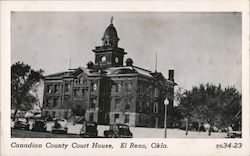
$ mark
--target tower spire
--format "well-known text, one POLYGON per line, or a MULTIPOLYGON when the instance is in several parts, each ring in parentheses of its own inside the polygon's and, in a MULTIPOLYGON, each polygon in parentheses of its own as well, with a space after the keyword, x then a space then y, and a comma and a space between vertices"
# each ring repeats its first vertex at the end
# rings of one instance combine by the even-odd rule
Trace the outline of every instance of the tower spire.
POLYGON ((157 72, 157 52, 156 52, 155 65, 155 72, 157 72))
POLYGON ((111 24, 113 24, 113 21, 114 17, 112 15, 111 17, 111 24))

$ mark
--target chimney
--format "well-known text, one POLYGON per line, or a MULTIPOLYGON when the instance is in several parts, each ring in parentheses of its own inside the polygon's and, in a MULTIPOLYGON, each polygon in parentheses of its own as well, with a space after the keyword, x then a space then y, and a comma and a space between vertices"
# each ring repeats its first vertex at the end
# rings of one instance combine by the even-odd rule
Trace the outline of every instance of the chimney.
POLYGON ((91 61, 90 60, 87 64, 87 68, 90 69, 94 68, 93 67, 93 62, 91 61))
POLYGON ((126 66, 133 66, 133 60, 130 58, 129 57, 126 61, 126 66))
POLYGON ((169 76, 168 80, 169 80, 173 82, 174 82, 174 70, 169 70, 169 76))

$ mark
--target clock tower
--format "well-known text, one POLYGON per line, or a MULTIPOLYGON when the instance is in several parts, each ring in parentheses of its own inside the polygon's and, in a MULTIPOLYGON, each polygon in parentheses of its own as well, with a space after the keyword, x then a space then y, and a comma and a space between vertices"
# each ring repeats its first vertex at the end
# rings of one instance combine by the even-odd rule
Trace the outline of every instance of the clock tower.
POLYGON ((105 31, 103 36, 102 39, 102 46, 97 46, 93 51, 95 54, 95 67, 100 68, 98 69, 103 69, 111 67, 116 67, 123 66, 123 60, 124 56, 126 53, 123 48, 119 48, 118 45, 119 38, 118 37, 117 32, 114 26, 113 25, 113 17, 111 17, 111 22, 110 24, 105 31))

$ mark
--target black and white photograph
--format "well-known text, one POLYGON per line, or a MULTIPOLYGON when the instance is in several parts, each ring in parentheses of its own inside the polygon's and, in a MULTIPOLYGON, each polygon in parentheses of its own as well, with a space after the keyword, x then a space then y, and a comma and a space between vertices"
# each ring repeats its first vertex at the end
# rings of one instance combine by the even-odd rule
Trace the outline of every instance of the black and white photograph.
POLYGON ((145 12, 89 12, 85 13, 77 12, 70 13, 62 12, 11 12, 11 116, 12 122, 11 137, 36 137, 78 137, 135 138, 162 138, 166 137, 175 138, 241 138, 241 114, 241 13, 237 12, 176 13, 160 12, 149 13, 145 12))
POLYGON ((245 156, 250 152, 249 145, 250 136, 249 131, 249 31, 249 9, 244 6, 249 2, 237 2, 233 0, 230 2, 183 3, 165 2, 138 2, 87 1, 67 2, 1 2, 1 44, 1 154, 8 156, 35 155, 102 155, 218 155, 224 156, 229 154, 245 156))

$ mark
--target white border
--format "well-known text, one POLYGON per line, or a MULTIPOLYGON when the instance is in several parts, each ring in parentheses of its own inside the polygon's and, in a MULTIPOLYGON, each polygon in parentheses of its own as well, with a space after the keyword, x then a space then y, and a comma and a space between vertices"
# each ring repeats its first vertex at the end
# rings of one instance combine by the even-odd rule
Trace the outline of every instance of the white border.
POLYGON ((47 1, 0 1, 1 19, 1 91, 1 153, 0 155, 33 155, 61 155, 59 156, 68 155, 141 155, 209 155, 247 155, 250 153, 249 148, 249 124, 250 126, 249 117, 250 110, 249 107, 249 36, 249 2, 246 0, 232 0, 228 1, 147 1, 72 1, 55 1, 51 2, 47 1), (243 139, 158 139, 134 139, 130 140, 124 139, 94 139, 94 141, 101 143, 111 143, 117 148, 121 142, 127 142, 144 143, 149 145, 153 142, 163 142, 167 143, 169 148, 165 149, 131 149, 133 150, 116 148, 111 150, 101 149, 70 149, 66 150, 60 149, 16 149, 10 148, 10 144, 15 141, 19 143, 45 143, 47 142, 60 143, 64 142, 70 144, 74 142, 83 143, 87 142, 92 143, 93 139, 24 139, 14 139, 10 138, 10 65, 10 11, 134 11, 157 11, 178 12, 182 11, 193 12, 242 12, 242 67, 242 89, 243 117, 243 139), (216 144, 225 142, 230 143, 242 142, 243 146, 241 149, 216 149, 216 144))

